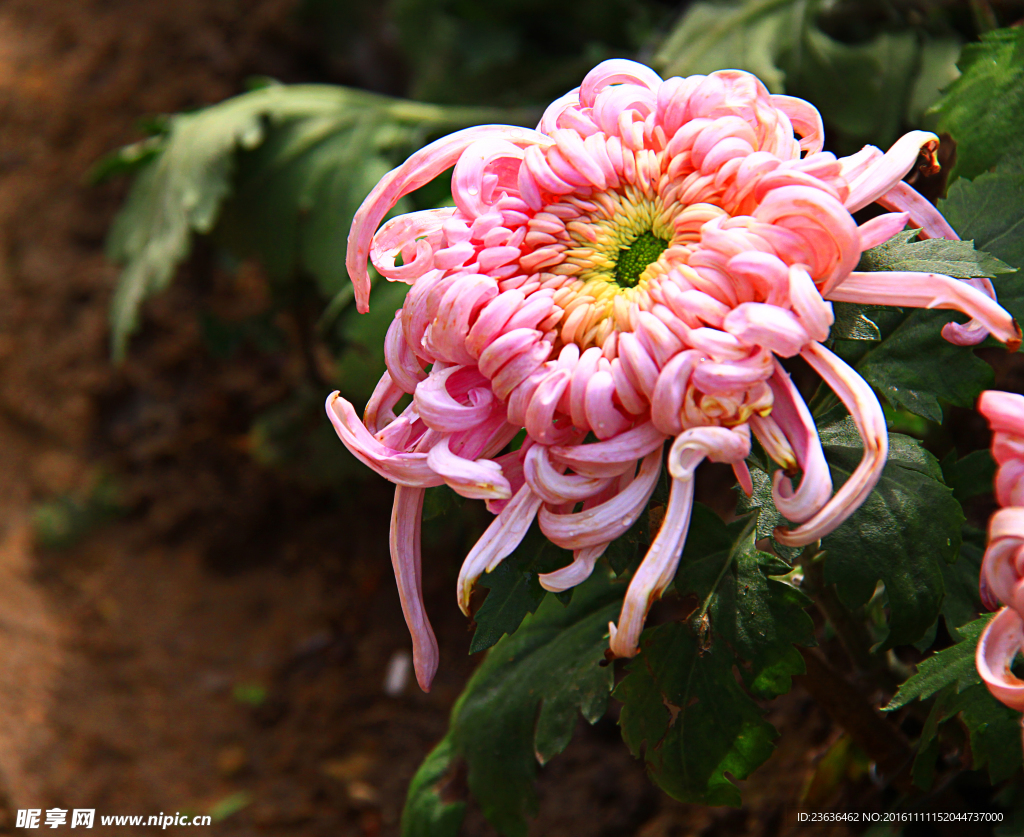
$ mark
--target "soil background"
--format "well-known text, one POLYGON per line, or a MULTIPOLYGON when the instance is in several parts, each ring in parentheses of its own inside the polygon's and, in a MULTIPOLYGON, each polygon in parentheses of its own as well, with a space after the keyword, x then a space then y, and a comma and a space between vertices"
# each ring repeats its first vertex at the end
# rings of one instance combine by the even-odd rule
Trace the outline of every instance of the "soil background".
MULTIPOLYGON (((301 353, 290 349, 271 356, 243 350, 229 361, 216 360, 203 346, 196 312, 207 309, 241 317, 265 303, 266 283, 255 265, 228 282, 201 245, 171 289, 147 305, 144 326, 120 368, 108 360, 107 305, 118 271, 103 257, 104 238, 127 184, 88 185, 87 172, 105 152, 139 138, 140 119, 220 101, 243 90, 246 77, 262 73, 289 82, 389 83, 385 44, 366 42, 358 60, 342 67, 325 65, 314 33, 295 18, 292 0, 175 0, 6 0, 0 4, 0 833, 13 833, 17 808, 96 808, 97 815, 219 812, 211 834, 396 835, 407 781, 444 730, 451 705, 477 661, 467 655, 470 633, 453 600, 454 580, 464 547, 442 532, 430 534, 426 597, 442 647, 442 665, 434 690, 423 695, 411 681, 396 697, 384 693, 388 662, 409 647, 387 554, 390 487, 369 478, 341 491, 325 491, 255 464, 246 444, 251 417, 295 388, 303 376, 301 353), (93 496, 108 481, 116 485, 121 513, 58 549, 39 544, 32 516, 41 502, 93 496)), ((839 733, 799 688, 770 710, 781 735, 779 752, 743 786, 747 807, 737 810, 681 805, 654 788, 620 741, 614 715, 580 731, 566 753, 541 771, 537 835, 764 835, 794 832, 791 809, 839 733)), ((478 812, 470 807, 463 834, 494 834, 478 812)), ((112 834, 153 833, 155 829, 121 827, 112 834)))

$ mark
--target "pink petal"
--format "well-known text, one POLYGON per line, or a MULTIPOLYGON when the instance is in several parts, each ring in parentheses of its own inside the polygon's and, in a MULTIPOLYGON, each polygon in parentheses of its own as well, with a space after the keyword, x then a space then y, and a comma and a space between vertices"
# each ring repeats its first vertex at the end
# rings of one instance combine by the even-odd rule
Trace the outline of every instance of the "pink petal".
POLYGON ((888 448, 888 436, 883 412, 876 396, 864 380, 837 356, 819 344, 813 343, 800 354, 833 390, 851 413, 864 443, 864 453, 861 461, 853 473, 834 496, 816 513, 799 527, 789 531, 780 526, 775 531, 775 538, 786 546, 802 546, 819 539, 834 530, 862 504, 877 483, 885 464, 888 448))
POLYGON ((424 490, 398 486, 395 491, 390 533, 390 550, 403 613, 412 638, 414 668, 418 684, 424 692, 428 692, 437 669, 439 658, 438 645, 433 631, 425 612, 422 593, 421 570, 420 524, 424 490))
POLYGON ((645 422, 609 440, 586 444, 551 446, 550 453, 555 463, 563 463, 578 473, 589 476, 601 477, 614 476, 622 473, 639 459, 662 447, 666 437, 650 422, 645 422))
POLYGON ((1021 331, 1011 315, 986 294, 966 282, 939 274, 910 272, 854 272, 828 294, 830 300, 836 301, 933 309, 952 309, 968 314, 983 324, 991 334, 1013 349, 1020 345, 1021 331))
POLYGON ((460 495, 472 499, 507 499, 512 497, 511 488, 498 463, 487 459, 472 460, 463 458, 452 453, 446 439, 431 447, 427 460, 432 470, 444 478, 445 483, 460 495))
POLYGON ((1024 395, 993 390, 987 390, 978 398, 977 409, 988 421, 993 432, 1001 432, 1024 435, 1024 395))
POLYGON ((877 200, 891 191, 913 167, 922 151, 931 155, 938 146, 938 137, 933 133, 922 131, 913 131, 903 136, 880 158, 873 161, 856 177, 850 181, 850 192, 844 205, 852 213, 877 200))
POLYGON ((792 312, 774 305, 750 302, 739 305, 729 313, 722 326, 726 331, 749 345, 759 345, 782 357, 790 357, 797 354, 810 339, 806 329, 792 312))
POLYGON ((469 600, 477 578, 484 572, 490 572, 519 545, 533 521, 542 502, 541 498, 532 492, 525 484, 512 497, 476 543, 462 564, 457 583, 457 598, 460 608, 465 615, 469 616, 469 600))
MULTIPOLYGON (((692 479, 673 480, 662 526, 628 587, 617 625, 609 623, 610 640, 609 644, 612 654, 617 657, 633 657, 638 651, 638 641, 648 612, 653 602, 659 598, 673 579, 687 534, 692 510, 694 485, 692 479)), ((691 451, 690 455, 699 461, 699 454, 691 451)))
POLYGON ((976 654, 976 666, 978 671, 992 695, 1009 707, 1017 711, 1024 711, 1024 682, 1013 674, 1011 667, 1018 653, 1024 646, 1024 622, 1016 612, 1009 608, 1002 608, 986 627, 978 643, 976 654))
POLYGON ((328 398, 326 404, 327 413, 339 437, 354 456, 381 476, 397 485, 418 488, 440 485, 443 481, 428 467, 426 453, 413 453, 392 449, 376 440, 358 418, 352 405, 335 391, 328 398))
POLYGON ((429 376, 417 386, 414 396, 414 402, 417 411, 424 422, 433 429, 448 433, 471 428, 487 418, 492 410, 493 394, 482 387, 469 390, 468 395, 469 404, 460 403, 447 389, 448 379, 460 370, 459 366, 445 368, 432 370, 429 376))
POLYGON ((541 586, 546 590, 557 593, 567 590, 583 582, 592 574, 595 564, 602 554, 607 550, 609 542, 591 547, 575 550, 573 563, 552 572, 538 575, 538 580, 541 586))
POLYGON ((551 542, 568 549, 580 549, 607 543, 619 537, 629 529, 643 510, 655 488, 661 469, 661 451, 655 451, 644 457, 636 478, 623 490, 612 498, 600 504, 576 513, 558 514, 543 506, 538 513, 538 521, 541 529, 551 542))
POLYGON ((475 141, 486 138, 505 139, 519 146, 536 145, 549 146, 552 141, 539 133, 518 127, 495 125, 483 125, 459 131, 431 143, 413 154, 401 165, 382 178, 355 214, 349 236, 346 266, 354 285, 358 311, 365 314, 369 309, 370 280, 367 270, 367 261, 373 236, 384 217, 400 198, 424 185, 455 164, 465 149, 475 141))
POLYGON ((910 224, 921 229, 922 237, 933 239, 938 238, 958 241, 959 237, 936 207, 905 182, 901 181, 876 200, 878 204, 888 209, 908 213, 910 224))

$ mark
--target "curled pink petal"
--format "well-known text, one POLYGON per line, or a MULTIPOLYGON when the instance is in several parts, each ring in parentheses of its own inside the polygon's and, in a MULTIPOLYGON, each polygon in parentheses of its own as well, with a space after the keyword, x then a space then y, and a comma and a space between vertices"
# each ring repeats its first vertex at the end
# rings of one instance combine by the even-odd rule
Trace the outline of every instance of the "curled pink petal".
POLYGON ((1024 436, 1024 395, 993 390, 989 390, 982 393, 978 400, 977 409, 988 421, 992 430, 996 432, 1010 433, 1024 436))
POLYGON ((779 526, 775 531, 775 538, 786 546, 802 546, 819 539, 834 530, 860 506, 877 483, 885 464, 888 450, 888 435, 883 412, 876 396, 864 380, 842 360, 820 344, 812 344, 800 354, 833 390, 851 413, 864 445, 864 452, 861 462, 836 494, 815 515, 791 531, 779 526))
POLYGON ((476 581, 483 572, 492 570, 519 545, 536 516, 542 500, 525 484, 515 493, 474 546, 463 562, 457 582, 457 599, 460 608, 465 615, 469 616, 469 600, 476 581))
MULTIPOLYGON (((773 477, 773 499, 779 511, 789 520, 799 523, 805 522, 821 510, 832 494, 832 481, 814 421, 806 404, 786 371, 776 361, 776 370, 769 383, 774 395, 774 404, 771 418, 795 456, 795 464, 803 472, 798 490, 794 490, 790 480, 783 471, 776 471, 773 477)), ((767 449, 768 436, 757 431, 763 426, 752 420, 752 427, 767 449)), ((787 468, 792 464, 782 459, 775 459, 787 468)))
POLYGON ((444 440, 431 448, 428 454, 427 463, 432 470, 443 478, 446 484, 459 494, 470 499, 507 499, 512 497, 511 488, 498 463, 485 459, 470 460, 453 454, 449 448, 448 441, 444 440))
POLYGON ((428 467, 426 453, 406 452, 389 448, 376 440, 359 419, 352 405, 336 391, 328 397, 326 405, 327 413, 339 437, 353 455, 381 476, 397 485, 423 488, 439 485, 444 481, 428 467))
POLYGON ((646 505, 656 486, 661 469, 661 451, 655 451, 644 458, 635 479, 623 490, 605 502, 576 513, 559 514, 543 506, 538 513, 538 522, 543 533, 554 543, 567 549, 579 549, 608 543, 621 535, 630 528, 646 505))
POLYGON ((533 445, 527 453, 524 462, 524 476, 531 489, 546 502, 556 504, 584 500, 601 492, 609 484, 609 478, 589 477, 573 474, 565 474, 551 463, 549 448, 545 445, 533 445))
POLYGON ((1017 655, 1024 647, 1024 621, 1019 614, 1007 607, 999 611, 987 626, 980 637, 976 652, 976 668, 993 696, 1012 709, 1024 712, 1024 682, 1013 674, 1011 667, 1017 655))
POLYGON ((850 193, 845 202, 846 208, 851 212, 857 211, 890 192, 912 168, 922 152, 933 155, 938 146, 938 137, 930 132, 920 131, 913 131, 900 138, 883 156, 872 163, 850 183, 850 193))
POLYGON ((594 546, 576 550, 571 564, 552 572, 538 575, 538 581, 545 590, 558 593, 569 589, 588 579, 592 573, 597 561, 607 549, 609 543, 605 543, 594 546))
POLYGON ((936 207, 903 180, 894 185, 891 189, 876 200, 878 204, 888 209, 907 213, 909 222, 914 226, 920 228, 922 237, 932 239, 959 240, 959 237, 936 207))
POLYGON ((623 473, 630 465, 655 450, 661 450, 666 437, 650 422, 646 422, 607 441, 578 445, 556 445, 551 448, 551 455, 554 461, 563 463, 583 475, 600 477, 613 476, 623 473))

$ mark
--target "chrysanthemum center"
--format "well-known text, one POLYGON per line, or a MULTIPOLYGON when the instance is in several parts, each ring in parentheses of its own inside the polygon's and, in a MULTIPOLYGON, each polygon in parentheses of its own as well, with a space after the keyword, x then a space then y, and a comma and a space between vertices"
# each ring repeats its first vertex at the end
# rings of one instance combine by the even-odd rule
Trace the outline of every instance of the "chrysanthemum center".
POLYGON ((649 230, 638 237, 628 247, 620 249, 615 269, 615 281, 621 287, 632 287, 636 285, 640 276, 647 267, 659 258, 669 245, 669 241, 659 237, 649 230))

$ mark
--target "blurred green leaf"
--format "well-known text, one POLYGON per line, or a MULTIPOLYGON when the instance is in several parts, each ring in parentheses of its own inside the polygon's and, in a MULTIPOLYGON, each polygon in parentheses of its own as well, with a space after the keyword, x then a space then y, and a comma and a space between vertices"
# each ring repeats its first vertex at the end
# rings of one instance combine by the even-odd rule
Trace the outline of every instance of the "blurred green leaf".
POLYGON ((213 805, 208 811, 213 822, 220 822, 237 813, 250 805, 253 800, 252 794, 243 790, 229 795, 223 798, 213 805))
POLYGON ((957 141, 957 156, 952 175, 973 178, 994 166, 1009 152, 1019 155, 1024 148, 1021 138, 1024 133, 1024 29, 1015 27, 988 32, 982 35, 980 43, 969 44, 963 49, 958 65, 963 74, 948 89, 933 110, 938 114, 940 130, 948 132, 957 141))
POLYGON ((445 799, 445 787, 450 780, 458 758, 453 745, 450 731, 424 760, 411 781, 401 819, 401 837, 458 837, 465 811, 465 802, 457 800, 450 801, 445 799))
POLYGON ((909 112, 920 113, 923 103, 931 104, 940 84, 948 80, 955 53, 948 38, 941 38, 942 48, 921 49, 932 42, 907 21, 901 29, 884 28, 867 34, 855 43, 843 43, 827 33, 843 26, 826 26, 829 21, 858 16, 857 4, 816 0, 719 0, 691 4, 654 56, 654 65, 666 76, 705 73, 728 68, 747 70, 758 76, 773 93, 785 93, 807 99, 819 109, 827 126, 838 134, 830 139, 844 151, 854 151, 866 142, 886 145, 895 139, 909 112))
POLYGON ((554 596, 547 597, 533 615, 527 617, 517 631, 494 646, 476 671, 452 711, 449 734, 453 751, 468 762, 468 785, 486 817, 500 833, 509 837, 526 837, 526 817, 536 812, 537 800, 533 785, 538 763, 543 764, 567 747, 579 713, 591 724, 603 716, 613 683, 613 667, 604 664, 608 622, 617 616, 625 586, 612 582, 605 571, 598 571, 575 589, 571 603, 564 607, 554 596))
MULTIPOLYGON (((128 199, 114 223, 107 243, 110 259, 125 266, 112 303, 111 318, 114 358, 123 358, 143 300, 168 286, 177 265, 188 255, 192 234, 217 231, 238 256, 257 255, 276 279, 289 279, 302 270, 313 277, 325 296, 334 296, 344 284, 344 236, 356 208, 373 185, 392 166, 391 154, 402 156, 423 143, 428 135, 476 123, 514 120, 521 115, 485 108, 447 108, 390 98, 346 88, 323 85, 286 86, 273 84, 193 113, 170 117, 167 132, 139 171, 128 199)), ((123 159, 140 153, 136 150, 122 152, 123 159)))

